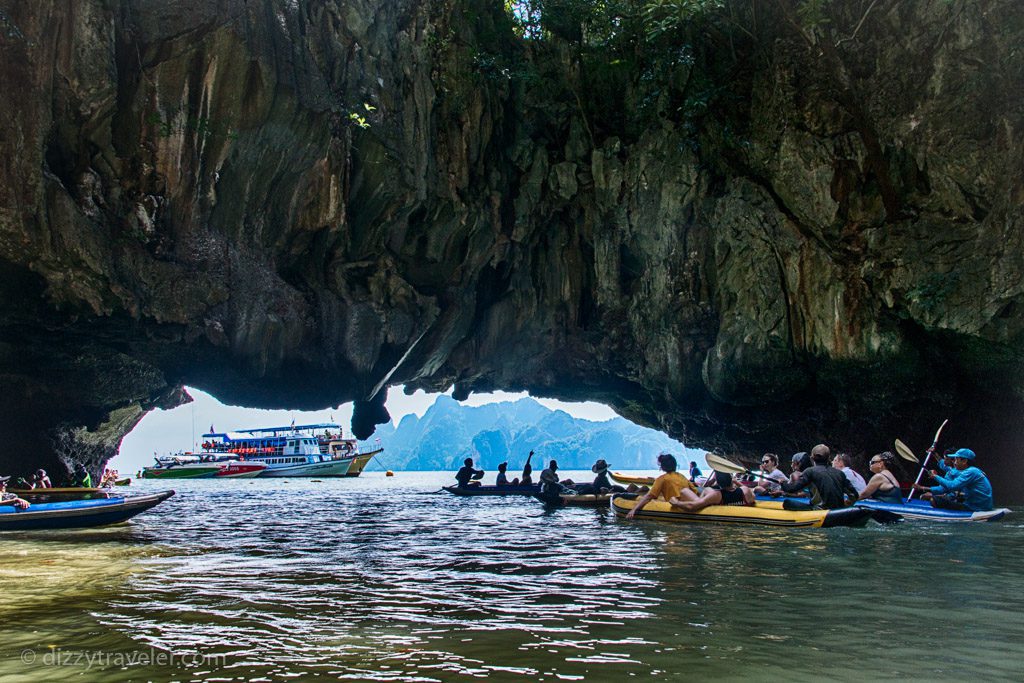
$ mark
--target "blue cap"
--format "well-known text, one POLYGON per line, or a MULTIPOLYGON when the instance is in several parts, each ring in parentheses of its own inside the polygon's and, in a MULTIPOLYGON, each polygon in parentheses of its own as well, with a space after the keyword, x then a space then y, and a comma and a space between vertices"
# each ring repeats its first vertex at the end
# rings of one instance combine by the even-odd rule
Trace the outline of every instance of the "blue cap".
POLYGON ((961 448, 951 455, 951 457, 956 458, 963 458, 969 460, 973 460, 977 457, 973 450, 965 448, 961 448))

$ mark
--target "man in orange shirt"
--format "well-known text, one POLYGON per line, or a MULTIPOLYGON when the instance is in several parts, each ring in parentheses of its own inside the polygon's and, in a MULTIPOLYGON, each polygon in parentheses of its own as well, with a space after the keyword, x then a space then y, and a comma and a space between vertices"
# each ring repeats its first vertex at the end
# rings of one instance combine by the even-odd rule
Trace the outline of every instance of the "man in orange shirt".
POLYGON ((668 501, 674 497, 678 497, 683 489, 691 486, 687 479, 677 472, 677 462, 674 456, 668 453, 663 453, 658 456, 659 467, 666 473, 657 478, 649 491, 639 498, 631 511, 626 516, 627 520, 634 518, 636 512, 640 510, 652 500, 662 499, 668 501))

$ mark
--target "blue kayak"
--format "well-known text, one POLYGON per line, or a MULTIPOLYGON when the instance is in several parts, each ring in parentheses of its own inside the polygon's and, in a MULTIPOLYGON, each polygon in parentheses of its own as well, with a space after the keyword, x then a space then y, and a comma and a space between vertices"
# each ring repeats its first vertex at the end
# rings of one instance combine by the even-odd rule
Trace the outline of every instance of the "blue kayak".
POLYGON ((945 522, 981 522, 998 520, 1011 511, 1006 508, 999 508, 991 510, 974 512, 952 510, 932 507, 929 502, 915 499, 899 504, 868 499, 859 501, 854 506, 872 510, 888 512, 898 514, 909 520, 921 520, 945 522))
POLYGON ((10 505, 0 505, 0 531, 78 528, 93 527, 121 523, 173 496, 175 491, 171 490, 143 496, 80 500, 33 504, 27 509, 22 510, 10 505))

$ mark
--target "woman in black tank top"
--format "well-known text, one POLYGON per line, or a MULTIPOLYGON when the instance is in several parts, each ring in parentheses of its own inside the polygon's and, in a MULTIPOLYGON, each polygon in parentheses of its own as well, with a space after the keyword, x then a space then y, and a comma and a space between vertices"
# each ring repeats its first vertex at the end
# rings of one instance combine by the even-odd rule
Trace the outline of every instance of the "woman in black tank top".
POLYGON ((859 495, 859 499, 872 499, 895 504, 903 504, 903 500, 898 482, 895 476, 890 470, 895 461, 895 456, 890 452, 886 451, 872 457, 869 462, 869 466, 873 474, 866 487, 859 495))

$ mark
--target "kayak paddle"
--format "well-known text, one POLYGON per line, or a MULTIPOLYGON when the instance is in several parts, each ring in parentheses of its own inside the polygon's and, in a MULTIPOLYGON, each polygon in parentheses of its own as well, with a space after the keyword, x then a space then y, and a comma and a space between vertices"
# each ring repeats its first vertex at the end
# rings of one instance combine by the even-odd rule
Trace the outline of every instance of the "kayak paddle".
POLYGON ((712 453, 706 453, 705 458, 708 464, 714 470, 730 474, 740 474, 748 472, 746 468, 736 464, 729 460, 721 456, 716 455, 712 453))
POLYGON ((906 444, 899 439, 895 439, 895 446, 897 453, 901 458, 914 463, 918 463, 920 462, 906 444))
MULTIPOLYGON (((932 445, 927 449, 925 459, 914 482, 915 486, 918 485, 929 463, 931 457, 934 453, 942 431, 948 422, 947 418, 938 429, 935 435, 932 445)), ((916 492, 916 488, 913 488, 908 496, 908 501, 911 500, 916 492)))

